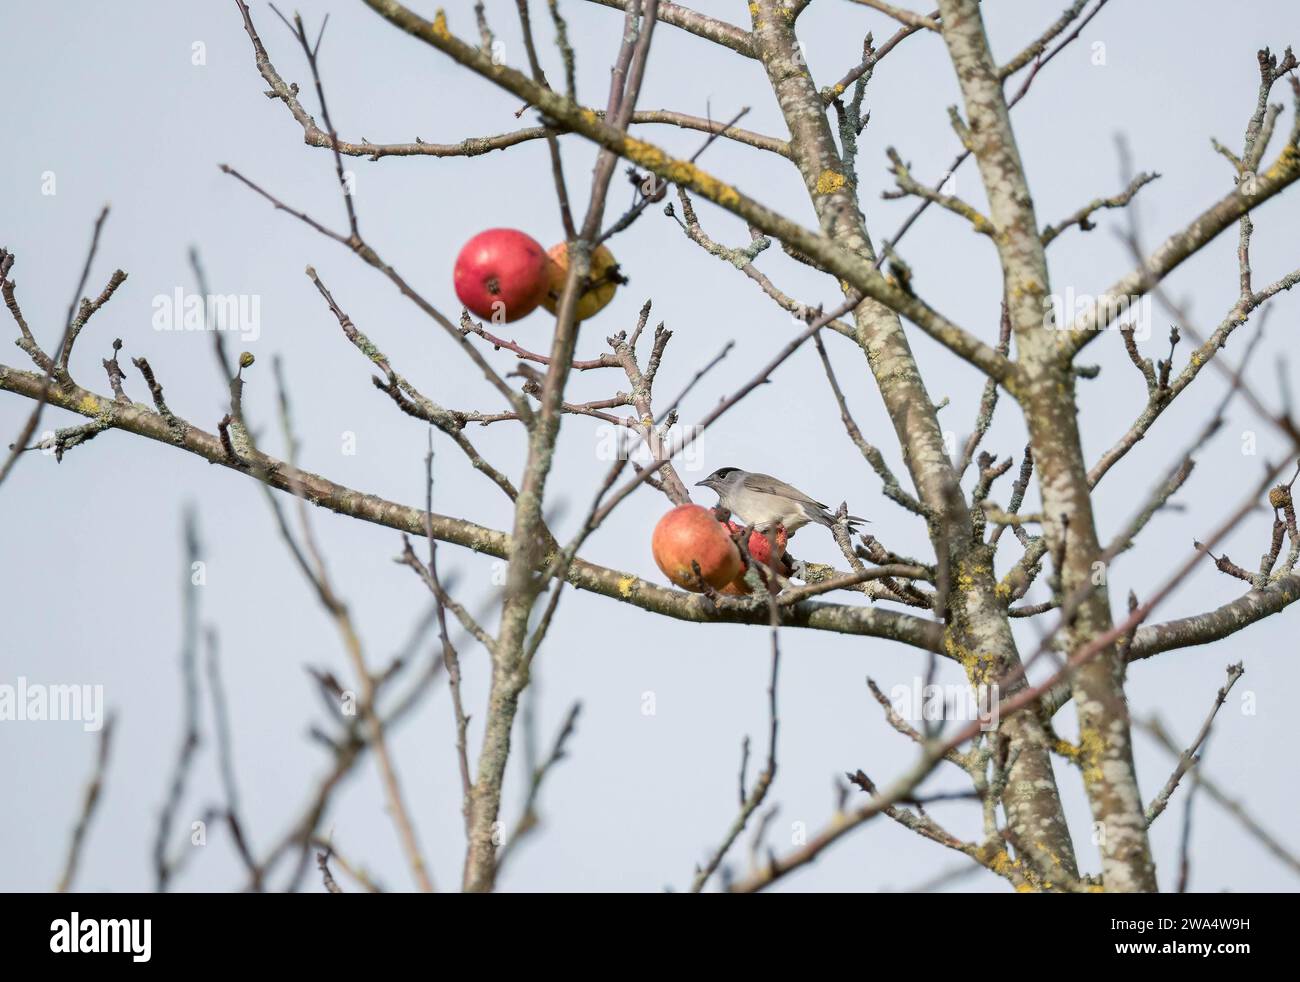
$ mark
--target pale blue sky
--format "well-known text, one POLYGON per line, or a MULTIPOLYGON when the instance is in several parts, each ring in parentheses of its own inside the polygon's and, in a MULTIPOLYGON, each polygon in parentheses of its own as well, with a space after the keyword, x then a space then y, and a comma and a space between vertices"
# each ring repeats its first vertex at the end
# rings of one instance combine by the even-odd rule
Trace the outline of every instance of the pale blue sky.
MULTIPOLYGON (((80 339, 71 368, 83 385, 108 390, 99 362, 120 335, 125 357, 147 355, 177 413, 212 430, 226 406, 204 335, 153 331, 151 299, 193 286, 185 251, 198 244, 214 290, 260 297, 261 326, 245 402, 254 419, 272 419, 271 355, 284 357, 307 469, 406 503, 422 502, 423 427, 391 406, 302 271, 313 264, 345 310, 414 382, 448 407, 498 409, 497 398, 439 330, 357 259, 217 172, 224 161, 338 229, 345 223, 329 155, 307 147, 284 106, 266 99, 234 2, 102 4, 10 4, 0 42, 0 80, 9 97, 6 151, 0 158, 0 241, 19 256, 13 275, 30 324, 45 343, 56 340, 98 208, 113 203, 89 286, 96 292, 116 266, 130 278, 80 339)), ((155 822, 179 738, 180 514, 186 501, 198 508, 208 574, 201 615, 219 631, 247 829, 259 854, 280 835, 328 763, 306 730, 323 715, 304 665, 349 671, 337 638, 279 542, 262 496, 249 480, 158 444, 110 432, 62 461, 31 454, 0 490, 0 680, 101 684, 120 721, 108 782, 77 884, 84 889, 148 889, 155 822)), ((520 849, 501 879, 502 890, 680 890, 734 817, 740 739, 766 733, 767 635, 760 629, 682 624, 576 592, 568 596, 537 664, 539 729, 546 742, 575 698, 585 706, 568 756, 543 791, 544 830, 520 849), (655 693, 656 715, 642 715, 644 693, 655 693)), ((1231 173, 1209 138, 1238 146, 1257 91, 1256 49, 1300 42, 1300 15, 1292 1, 1115 0, 1041 76, 1014 116, 1041 222, 1057 221, 1085 201, 1120 189, 1113 137, 1127 135, 1136 167, 1165 175, 1141 194, 1144 235, 1153 243, 1231 188, 1231 173)), ((816 830, 831 814, 834 777, 860 767, 880 781, 907 765, 913 749, 885 724, 863 681, 907 685, 925 670, 925 656, 885 641, 788 630, 782 634, 781 747, 771 845, 784 852, 796 822, 816 830)), ((1248 670, 1216 724, 1206 771, 1285 839, 1297 810, 1291 694, 1297 687, 1294 609, 1215 647, 1163 655, 1131 669, 1133 711, 1159 715, 1181 740, 1196 732, 1230 661, 1248 670)), ((546 244, 561 238, 543 143, 477 158, 352 160, 362 230, 378 250, 449 315, 458 315, 449 270, 461 243, 486 226, 519 226, 546 244)), ((606 335, 631 327, 645 298, 672 331, 659 392, 673 394, 730 338, 738 347, 683 407, 687 422, 750 376, 790 337, 791 323, 744 276, 700 251, 655 208, 613 244, 631 282, 580 337, 580 357, 598 355, 606 335)), ((331 14, 321 58, 333 119, 347 139, 450 141, 514 129, 516 102, 390 26, 354 0, 303 0, 309 25, 331 14)), ((811 347, 705 435, 696 464, 702 474, 729 463, 785 476, 822 500, 846 500, 898 552, 927 551, 921 524, 880 497, 878 481, 845 437, 811 347)), ((0 888, 45 889, 56 881, 96 744, 76 723, 0 723, 0 769, 9 792, 0 815, 0 888)), ((936 180, 957 149, 944 109, 959 97, 939 38, 911 37, 875 72, 858 169, 873 237, 889 235, 911 205, 886 201, 885 146, 896 146, 921 180, 936 180)), ((1286 448, 1240 404, 1183 492, 1112 571, 1112 597, 1148 593, 1286 448), (1243 456, 1243 431, 1257 433, 1258 455, 1243 456)), ((321 512, 314 518, 338 588, 352 607, 374 665, 391 656, 426 603, 424 586, 391 559, 401 550, 397 534, 321 512)), ((747 105, 746 128, 786 135, 760 67, 676 30, 658 30, 641 105, 727 119, 747 105)), ((450 703, 441 688, 392 740, 420 838, 440 887, 458 882, 463 844, 450 703)), ((932 211, 901 249, 926 300, 987 340, 995 338, 1000 284, 993 250, 950 215, 932 211)), ((874 890, 912 887, 962 859, 880 818, 781 886, 791 890, 874 890)), ((1203 421, 1223 385, 1209 372, 1102 485, 1096 500, 1103 539, 1114 534, 1203 421)), ((1207 798, 1196 805, 1194 888, 1293 890, 1298 882, 1207 798)), ((340 794, 326 823, 344 851, 393 888, 410 888, 370 760, 340 794)), ((1080 386, 1086 450, 1094 460, 1139 412, 1146 392, 1113 335, 1087 349, 1103 374, 1080 386)), ((864 32, 893 33, 882 15, 835 0, 817 0, 801 20, 808 61, 819 85, 836 81, 859 57, 864 32)), ((718 140, 700 162, 792 216, 814 223, 798 176, 783 159, 718 140)), ((1091 234, 1070 230, 1050 250, 1055 289, 1094 293, 1132 265, 1106 214, 1091 234)), ((647 543, 665 500, 640 490, 587 545, 588 558, 659 581, 647 543)), ((1231 304, 1238 288, 1232 231, 1181 268, 1171 286, 1208 330, 1231 304)), ((600 6, 566 0, 584 100, 602 103, 621 15, 600 6)), ((506 500, 440 439, 437 509, 508 529, 506 500)), ((918 333, 913 343, 945 423, 962 439, 973 421, 981 379, 918 333)), ((1263 283, 1299 266, 1300 196, 1293 189, 1256 215, 1255 275, 1263 283)), ((860 352, 834 335, 826 339, 859 423, 901 474, 900 454, 860 352)), ((584 506, 604 469, 592 420, 568 418, 552 491, 584 506)), ((989 0, 984 5, 997 55, 1004 60, 1059 14, 1063 0, 989 0)), ((1291 356, 1300 297, 1280 297, 1252 371, 1262 398, 1277 400, 1277 358, 1291 356)), ((217 831, 175 883, 180 890, 225 890, 243 882, 228 837, 217 831)), ((261 1, 253 15, 275 63, 315 110, 304 61, 283 25, 261 1)), ((1159 620, 1216 606, 1240 591, 1207 563, 1158 613, 1159 620)), ((771 249, 758 263, 792 296, 834 304, 836 286, 771 249)), ((177 832, 220 796, 207 700, 201 752, 177 832)), ((473 608, 492 593, 492 562, 447 546, 439 555, 473 608)), ((1077 773, 1058 771, 1084 869, 1099 866, 1077 773)), ((1152 832, 1162 886, 1175 882, 1183 791, 1152 832)), ((1234 560, 1252 567, 1266 548, 1270 516, 1259 510, 1226 544, 1234 560)), ((484 653, 462 645, 474 748, 488 679, 484 653)), ((511 475, 523 457, 520 435, 501 425, 470 434, 511 475)), ((1155 795, 1173 763, 1141 736, 1137 762, 1145 795, 1155 795)), ((1019 455, 1024 425, 1007 401, 984 446, 1019 455)), ((523 64, 512 2, 487 4, 509 61, 523 64)), ((575 199, 585 201, 592 152, 574 137, 563 152, 575 199)), ((749 241, 742 223, 701 204, 706 231, 731 245, 749 241)), ((933 809, 955 834, 978 835, 977 808, 963 802, 933 809)), ((573 379, 572 399, 607 397, 619 381, 591 372, 573 379)), ((811 527, 796 539, 797 555, 833 562, 831 538, 811 527)), ((28 415, 28 402, 0 397, 0 431, 8 442, 28 415)), ((545 348, 547 319, 539 313, 511 327, 521 344, 545 348)), ((641 135, 691 153, 700 137, 656 125, 641 135)), ((446 3, 452 29, 474 35, 471 0, 446 3)), ((508 779, 507 822, 517 814, 524 776, 519 756, 508 779)), ((743 2, 697 3, 699 9, 743 23, 743 2)), ((971 165, 957 176, 958 193, 983 203, 971 165)), ((958 886, 1001 891, 1006 884, 980 871, 958 886)), ((535 4, 547 60, 556 69, 542 4, 535 4)), ((128 392, 147 400, 139 375, 128 367, 128 392)), ((961 786, 947 774, 926 789, 961 786)))

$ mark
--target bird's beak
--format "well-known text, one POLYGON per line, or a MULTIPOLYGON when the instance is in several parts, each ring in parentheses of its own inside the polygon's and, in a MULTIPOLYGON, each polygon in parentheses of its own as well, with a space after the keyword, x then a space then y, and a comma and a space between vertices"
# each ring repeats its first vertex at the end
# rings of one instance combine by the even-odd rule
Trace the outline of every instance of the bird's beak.
POLYGON ((711 487, 707 479, 701 482, 697 482, 694 486, 699 487, 711 487))

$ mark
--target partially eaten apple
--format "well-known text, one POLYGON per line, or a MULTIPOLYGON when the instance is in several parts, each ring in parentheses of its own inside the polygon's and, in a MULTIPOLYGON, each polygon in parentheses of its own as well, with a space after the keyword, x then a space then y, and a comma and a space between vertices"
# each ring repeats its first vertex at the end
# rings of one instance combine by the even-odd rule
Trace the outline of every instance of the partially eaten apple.
MULTIPOLYGON (((786 560, 785 551, 788 544, 788 536, 783 526, 777 526, 771 540, 765 532, 756 529, 751 531, 746 547, 750 559, 764 566, 773 568, 782 575, 788 576, 792 571, 786 560), (775 561, 773 561, 773 544, 775 544, 775 561)), ((745 577, 747 567, 742 569, 736 579, 720 592, 726 594, 745 595, 751 592, 745 577)), ((734 538, 742 535, 746 526, 733 520, 727 521, 727 528, 734 538)))

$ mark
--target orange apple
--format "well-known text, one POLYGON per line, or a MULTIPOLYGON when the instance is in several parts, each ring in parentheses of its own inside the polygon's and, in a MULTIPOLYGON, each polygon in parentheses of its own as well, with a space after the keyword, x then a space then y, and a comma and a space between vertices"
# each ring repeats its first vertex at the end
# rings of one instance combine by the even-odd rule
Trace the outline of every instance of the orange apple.
POLYGON ((652 550, 657 566, 674 583, 689 590, 701 592, 691 563, 698 563, 703 580, 716 589, 722 589, 744 571, 739 551, 724 525, 718 522, 710 509, 695 504, 682 504, 660 518, 652 534, 652 550))
POLYGON ((745 596, 751 592, 744 578, 744 569, 741 574, 734 580, 728 584, 719 591, 722 595, 745 596))
MULTIPOLYGON (((577 302, 575 316, 578 322, 592 317, 612 301, 618 285, 627 280, 620 274, 618 264, 607 246, 601 245, 596 248, 591 256, 588 284, 577 302)), ((542 306, 554 315, 557 311, 559 302, 563 292, 568 270, 568 250, 567 243, 562 242, 548 249, 549 292, 541 299, 542 306)))

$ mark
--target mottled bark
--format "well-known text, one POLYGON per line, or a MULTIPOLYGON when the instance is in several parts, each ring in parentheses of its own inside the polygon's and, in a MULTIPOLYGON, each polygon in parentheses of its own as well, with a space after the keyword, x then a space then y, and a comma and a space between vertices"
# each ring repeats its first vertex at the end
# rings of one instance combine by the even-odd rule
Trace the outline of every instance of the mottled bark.
MULTIPOLYGON (((938 556, 947 553, 953 581, 944 643, 947 653, 963 665, 972 684, 987 684, 1006 672, 1018 676, 1019 657, 1002 601, 997 597, 991 550, 978 541, 944 444, 941 426, 896 312, 869 298, 855 310, 858 339, 893 423, 906 465, 929 516, 929 532, 938 556)), ((854 187, 847 178, 816 85, 801 58, 792 22, 780 0, 762 0, 751 8, 756 47, 790 130, 792 150, 825 235, 870 267, 875 256, 854 187)), ((1055 868, 1070 879, 1078 878, 1077 867, 1041 724, 1032 714, 1016 714, 1002 724, 1017 754, 1004 802, 1011 832, 1048 875, 1055 868)), ((1019 678, 1004 695, 1012 694, 1025 684, 1019 678)))
MULTIPOLYGON (((488 713, 476 777, 468 801, 468 842, 463 885, 467 892, 487 892, 495 887, 500 801, 518 701, 529 680, 530 660, 525 653, 529 630, 529 615, 546 580, 535 574, 547 554, 549 535, 543 517, 544 490, 553 465, 556 443, 564 413, 564 390, 572 367, 579 326, 577 308, 591 269, 591 251, 601 233, 607 195, 618 158, 611 150, 603 150, 594 166, 588 207, 582 226, 568 243, 568 273, 557 311, 548 367, 538 399, 540 404, 530 427, 527 460, 515 507, 515 520, 488 702, 488 713)), ((612 73, 606 115, 610 126, 626 133, 640 89, 659 6, 658 0, 644 0, 627 11, 622 47, 612 73)), ((559 197, 567 202, 567 191, 557 163, 555 172, 559 197)), ((572 227, 566 203, 564 220, 572 227)), ((519 9, 526 21, 526 4, 519 9)))
POLYGON ((1129 661, 1144 659, 1166 651, 1207 644, 1226 638, 1251 625, 1286 608, 1300 599, 1300 573, 1280 577, 1262 589, 1256 589, 1211 611, 1139 628, 1126 654, 1129 661))
MULTIPOLYGON (((729 23, 673 3, 660 3, 657 17, 662 23, 675 27, 728 48, 747 57, 754 57, 751 39, 743 29, 729 23)), ((590 0, 595 3, 622 11, 626 8, 628 0, 590 0)))
MULTIPOLYGON (((1071 359, 1059 333, 1043 323, 1050 291, 1047 263, 1026 175, 1016 144, 998 69, 992 58, 977 0, 941 0, 942 32, 961 87, 969 130, 969 145, 977 160, 990 208, 1004 279, 1004 290, 1017 343, 1019 371, 1012 390, 1025 412, 1043 503, 1049 552, 1064 559, 1058 573, 1064 597, 1087 591, 1067 632, 1067 642, 1073 650, 1112 627, 1105 577, 1094 575, 1099 551, 1086 466, 1080 445, 1071 359)), ((1154 891, 1156 881, 1133 759, 1127 708, 1122 684, 1123 659, 1114 645, 1079 667, 1073 681, 1084 759, 1083 778, 1095 823, 1100 823, 1104 885, 1111 891, 1154 891)))

